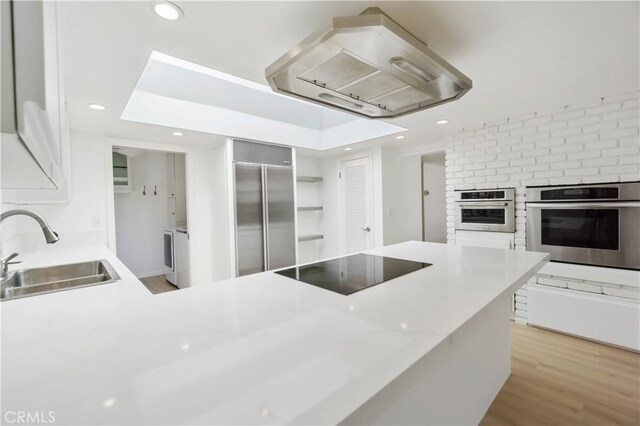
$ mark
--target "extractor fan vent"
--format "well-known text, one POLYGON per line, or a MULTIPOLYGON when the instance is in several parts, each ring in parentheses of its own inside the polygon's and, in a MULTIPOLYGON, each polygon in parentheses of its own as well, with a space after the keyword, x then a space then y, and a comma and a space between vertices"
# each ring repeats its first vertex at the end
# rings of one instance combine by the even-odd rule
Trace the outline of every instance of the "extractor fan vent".
POLYGON ((426 45, 406 31, 377 8, 369 8, 359 16, 334 18, 329 25, 317 31, 266 69, 267 79, 273 90, 370 118, 391 118, 428 108, 459 98, 472 88, 472 81, 429 49, 426 45))

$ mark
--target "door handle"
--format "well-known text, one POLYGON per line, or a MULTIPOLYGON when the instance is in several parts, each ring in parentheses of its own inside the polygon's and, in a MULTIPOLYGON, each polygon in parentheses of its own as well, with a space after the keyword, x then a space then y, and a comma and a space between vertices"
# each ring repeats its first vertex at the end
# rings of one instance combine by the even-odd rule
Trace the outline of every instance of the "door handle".
POLYGON ((363 227, 360 229, 366 232, 370 232, 371 228, 368 226, 364 227, 363 227))
POLYGON ((536 208, 559 209, 582 209, 613 208, 636 208, 640 207, 640 202, 626 201, 628 202, 579 202, 569 203, 547 202, 543 203, 535 202, 524 203, 527 208, 536 208))

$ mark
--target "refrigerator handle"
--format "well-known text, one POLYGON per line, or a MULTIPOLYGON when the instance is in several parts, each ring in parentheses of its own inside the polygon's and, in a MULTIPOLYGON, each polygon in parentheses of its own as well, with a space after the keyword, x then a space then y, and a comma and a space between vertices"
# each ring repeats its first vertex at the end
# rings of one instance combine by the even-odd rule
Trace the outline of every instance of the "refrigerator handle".
POLYGON ((268 249, 269 245, 269 237, 268 226, 269 222, 268 211, 268 190, 267 173, 266 166, 262 165, 261 169, 262 175, 262 198, 263 206, 262 210, 263 214, 263 242, 264 248, 263 248, 265 271, 270 270, 269 257, 269 253, 268 249))

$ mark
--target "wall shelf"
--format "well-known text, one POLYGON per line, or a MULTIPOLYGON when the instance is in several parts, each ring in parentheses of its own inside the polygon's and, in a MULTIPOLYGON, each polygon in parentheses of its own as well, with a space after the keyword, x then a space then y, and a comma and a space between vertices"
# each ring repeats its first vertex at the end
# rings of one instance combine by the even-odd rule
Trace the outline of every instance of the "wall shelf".
POLYGON ((302 242, 315 240, 319 240, 324 238, 324 236, 320 234, 310 234, 306 235, 300 235, 298 238, 298 242, 302 242))
POLYGON ((310 211, 323 211, 323 207, 321 206, 308 206, 304 207, 297 207, 297 211, 301 212, 310 211))
POLYGON ((323 181, 323 177, 309 176, 297 176, 296 179, 297 182, 314 183, 318 183, 323 181))

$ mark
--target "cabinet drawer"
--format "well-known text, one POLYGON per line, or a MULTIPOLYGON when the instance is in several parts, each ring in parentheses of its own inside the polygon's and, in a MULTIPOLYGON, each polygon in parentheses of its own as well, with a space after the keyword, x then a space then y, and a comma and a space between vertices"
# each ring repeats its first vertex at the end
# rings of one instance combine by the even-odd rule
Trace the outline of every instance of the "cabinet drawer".
POLYGON ((594 340, 639 351, 640 347, 640 303, 635 300, 619 298, 600 294, 594 294, 559 288, 551 288, 530 283, 527 288, 528 324, 535 325, 594 340))

